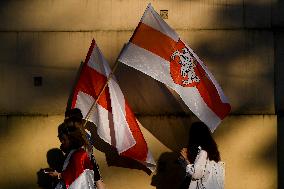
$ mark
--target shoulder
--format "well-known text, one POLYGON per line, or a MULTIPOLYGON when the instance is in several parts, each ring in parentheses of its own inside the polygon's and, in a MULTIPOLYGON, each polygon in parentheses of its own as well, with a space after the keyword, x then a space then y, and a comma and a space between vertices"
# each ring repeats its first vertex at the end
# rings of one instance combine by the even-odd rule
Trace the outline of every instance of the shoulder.
POLYGON ((76 158, 74 159, 79 158, 83 157, 88 156, 87 152, 85 150, 81 148, 80 148, 76 150, 75 150, 73 154, 72 153, 72 158, 76 158))
POLYGON ((199 155, 199 156, 203 156, 207 157, 207 151, 203 150, 200 150, 199 155))

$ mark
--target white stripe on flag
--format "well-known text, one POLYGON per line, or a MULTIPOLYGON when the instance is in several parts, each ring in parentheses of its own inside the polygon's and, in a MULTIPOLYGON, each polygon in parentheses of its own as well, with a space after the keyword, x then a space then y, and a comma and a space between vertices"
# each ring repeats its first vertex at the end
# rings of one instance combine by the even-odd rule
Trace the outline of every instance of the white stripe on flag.
POLYGON ((119 153, 121 153, 134 146, 136 143, 135 139, 133 137, 131 130, 130 130, 126 119, 125 104, 125 100, 121 90, 117 83, 114 79, 110 79, 109 83, 108 84, 110 94, 111 102, 113 116, 115 135, 116 143, 116 147, 119 153))
POLYGON ((127 65, 136 69, 148 75, 161 82, 162 82, 167 79, 166 83, 169 83, 172 79, 171 80, 170 69, 170 64, 164 59, 156 55, 149 51, 134 44, 130 43, 128 43, 127 47, 124 48, 127 48, 123 51, 119 60, 120 61, 127 65))
POLYGON ((150 4, 149 3, 141 19, 141 22, 149 26, 150 26, 155 29, 161 31, 159 32, 163 33, 171 38, 176 41, 180 40, 179 39, 179 37, 177 33, 167 24, 166 23, 163 19, 160 19, 160 17, 150 4))
POLYGON ((200 95, 199 91, 194 87, 183 87, 179 85, 174 83, 169 72, 170 68, 169 67, 170 63, 158 56, 146 50, 135 45, 136 44, 129 43, 126 50, 121 54, 120 61, 144 73, 165 84, 177 92, 185 103, 194 114, 202 121, 210 127, 211 131, 214 131, 216 127, 221 121, 219 117, 208 107, 200 95), (187 94, 192 94, 188 97, 187 94))
MULTIPOLYGON (((112 122, 109 121, 109 118, 113 117, 109 115, 110 113, 104 108, 98 104, 97 104, 92 111, 88 120, 89 121, 93 122, 97 127, 97 132, 100 137, 106 142, 110 144, 111 144, 110 125, 112 122)), ((76 104, 76 108, 80 108, 83 116, 84 117, 86 116, 91 107, 94 102, 94 98, 91 96, 80 91, 78 94, 76 104)))
POLYGON ((89 60, 87 64, 90 67, 103 75, 108 76, 110 72, 110 70, 103 65, 108 64, 104 62, 106 61, 101 55, 101 53, 99 49, 95 47, 93 50, 89 60), (103 62, 105 63, 98 64, 98 62, 103 62))

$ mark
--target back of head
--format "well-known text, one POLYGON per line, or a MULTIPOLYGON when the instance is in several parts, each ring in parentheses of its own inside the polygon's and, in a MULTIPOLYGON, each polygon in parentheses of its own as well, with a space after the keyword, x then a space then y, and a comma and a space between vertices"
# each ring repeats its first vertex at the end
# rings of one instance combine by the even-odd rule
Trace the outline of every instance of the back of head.
POLYGON ((69 149, 67 150, 71 151, 70 150, 79 148, 83 146, 87 146, 87 142, 85 138, 84 133, 81 128, 77 126, 77 123, 72 120, 68 120, 70 119, 66 120, 61 124, 58 127, 58 136, 59 138, 65 135, 67 136, 70 143, 69 149))
POLYGON ((206 151, 210 160, 213 160, 217 162, 220 161, 220 156, 217 145, 212 136, 211 132, 207 126, 202 122, 194 122, 191 126, 189 133, 189 138, 188 147, 190 156, 189 158, 190 162, 194 162, 195 159, 198 153, 198 148, 200 145, 202 149, 206 151))
POLYGON ((65 112, 65 119, 70 119, 77 122, 81 122, 83 118, 83 116, 81 110, 78 108, 74 108, 72 109, 67 109, 65 112))
POLYGON ((50 168, 52 168, 54 170, 61 171, 62 169, 62 168, 64 161, 65 158, 63 153, 60 149, 56 148, 53 148, 49 150, 46 155, 47 159, 47 162, 50 168))

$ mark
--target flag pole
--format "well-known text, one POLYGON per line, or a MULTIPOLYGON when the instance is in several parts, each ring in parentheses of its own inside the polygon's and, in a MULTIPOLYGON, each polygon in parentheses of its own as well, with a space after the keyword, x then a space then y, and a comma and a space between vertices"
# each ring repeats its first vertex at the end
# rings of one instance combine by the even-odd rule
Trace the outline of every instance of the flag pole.
POLYGON ((90 108, 84 119, 85 119, 83 126, 84 129, 86 125, 93 109, 97 104, 100 97, 104 91, 107 86, 110 79, 114 74, 115 71, 118 65, 118 61, 117 60, 111 72, 108 77, 106 82, 104 86, 100 92, 97 98, 90 108))

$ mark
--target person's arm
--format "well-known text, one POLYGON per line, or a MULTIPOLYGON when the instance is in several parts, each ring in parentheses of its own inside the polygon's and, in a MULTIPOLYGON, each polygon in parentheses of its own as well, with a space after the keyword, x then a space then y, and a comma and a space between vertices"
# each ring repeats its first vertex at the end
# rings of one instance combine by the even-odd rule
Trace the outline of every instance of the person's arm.
POLYGON ((102 180, 100 179, 103 177, 101 177, 98 164, 97 163, 93 154, 91 154, 91 161, 93 166, 94 176, 94 181, 102 180))
POLYGON ((205 169, 207 158, 207 152, 203 150, 202 149, 196 158, 194 164, 188 164, 186 167, 186 172, 191 175, 193 179, 198 179, 202 178, 205 173, 205 169))
POLYGON ((97 189, 105 189, 106 187, 104 183, 100 174, 99 168, 98 164, 97 164, 93 154, 92 154, 91 158, 92 162, 94 169, 93 167, 94 175, 94 179, 97 189))
POLYGON ((55 170, 56 171, 44 171, 44 173, 48 174, 52 177, 58 177, 56 178, 61 179, 61 173, 60 173, 55 170))

